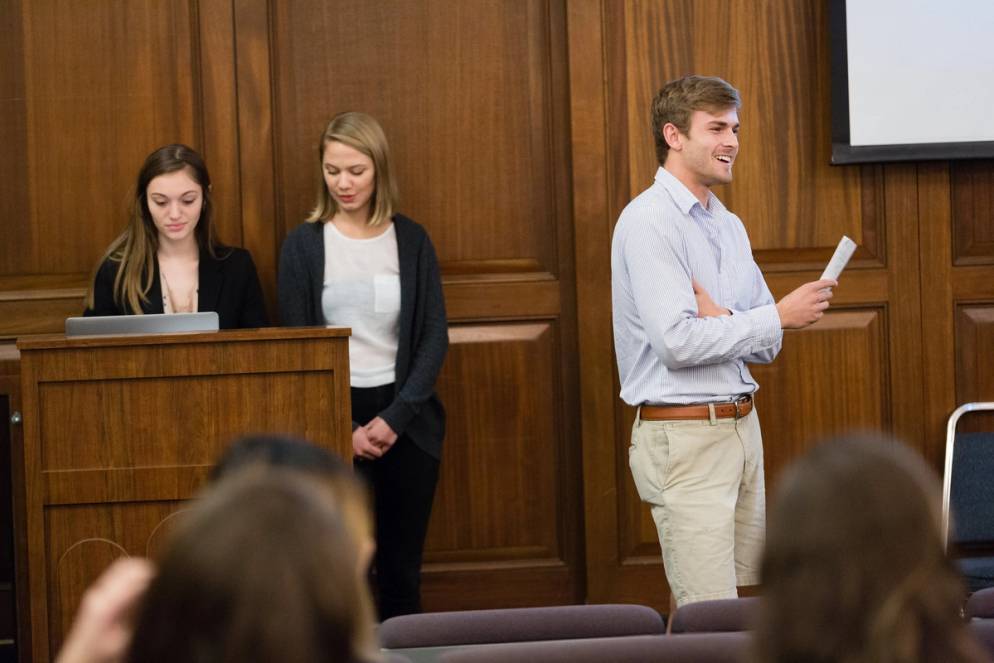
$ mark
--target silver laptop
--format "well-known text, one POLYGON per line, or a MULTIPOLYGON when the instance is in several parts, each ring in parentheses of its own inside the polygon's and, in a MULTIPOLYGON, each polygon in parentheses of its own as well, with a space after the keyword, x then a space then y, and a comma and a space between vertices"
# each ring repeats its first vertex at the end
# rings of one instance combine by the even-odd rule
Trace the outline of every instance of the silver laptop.
POLYGON ((91 317, 68 317, 65 322, 65 336, 172 333, 183 332, 210 332, 219 330, 219 318, 217 312, 198 312, 192 313, 130 315, 91 317))

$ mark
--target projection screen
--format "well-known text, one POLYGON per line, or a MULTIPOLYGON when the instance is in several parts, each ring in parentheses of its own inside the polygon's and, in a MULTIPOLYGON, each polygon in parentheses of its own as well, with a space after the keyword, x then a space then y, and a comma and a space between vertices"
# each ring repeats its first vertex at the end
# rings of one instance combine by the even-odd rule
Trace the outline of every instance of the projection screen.
POLYGON ((990 33, 994 25, 994 2, 988 0, 829 0, 832 53, 832 164, 870 162, 994 157, 994 48, 990 44, 990 33))

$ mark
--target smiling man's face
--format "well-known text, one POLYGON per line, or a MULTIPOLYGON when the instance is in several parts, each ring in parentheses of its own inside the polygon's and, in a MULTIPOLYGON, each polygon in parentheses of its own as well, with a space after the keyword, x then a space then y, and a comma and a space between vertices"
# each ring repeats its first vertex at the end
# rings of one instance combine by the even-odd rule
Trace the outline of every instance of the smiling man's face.
POLYGON ((687 134, 677 131, 670 146, 666 167, 674 172, 695 195, 701 190, 717 184, 724 184, 732 181, 732 169, 739 147, 738 139, 739 121, 736 108, 715 111, 697 110, 692 113, 687 134))

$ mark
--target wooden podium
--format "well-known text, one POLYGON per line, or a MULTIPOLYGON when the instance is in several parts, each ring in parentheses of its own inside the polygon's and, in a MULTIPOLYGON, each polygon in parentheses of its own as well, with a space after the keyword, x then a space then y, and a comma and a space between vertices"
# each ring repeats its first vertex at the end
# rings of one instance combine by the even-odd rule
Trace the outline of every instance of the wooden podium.
POLYGON ((45 662, 55 657, 85 589, 112 560, 123 555, 156 556, 176 514, 204 483, 210 468, 233 438, 244 433, 289 433, 302 436, 347 458, 352 456, 347 328, 277 328, 263 330, 184 334, 68 338, 54 335, 19 340, 24 449, 14 456, 23 470, 32 660, 45 662))

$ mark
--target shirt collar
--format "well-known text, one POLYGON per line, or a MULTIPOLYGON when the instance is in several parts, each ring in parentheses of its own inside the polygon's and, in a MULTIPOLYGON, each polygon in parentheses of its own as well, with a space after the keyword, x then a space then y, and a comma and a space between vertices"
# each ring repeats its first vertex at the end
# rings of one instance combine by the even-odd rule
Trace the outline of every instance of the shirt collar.
POLYGON ((685 214, 689 215, 694 205, 700 205, 701 209, 714 213, 725 209, 719 199, 709 190, 708 195, 708 204, 705 208, 681 181, 663 167, 658 167, 654 180, 666 189, 679 209, 685 214))

